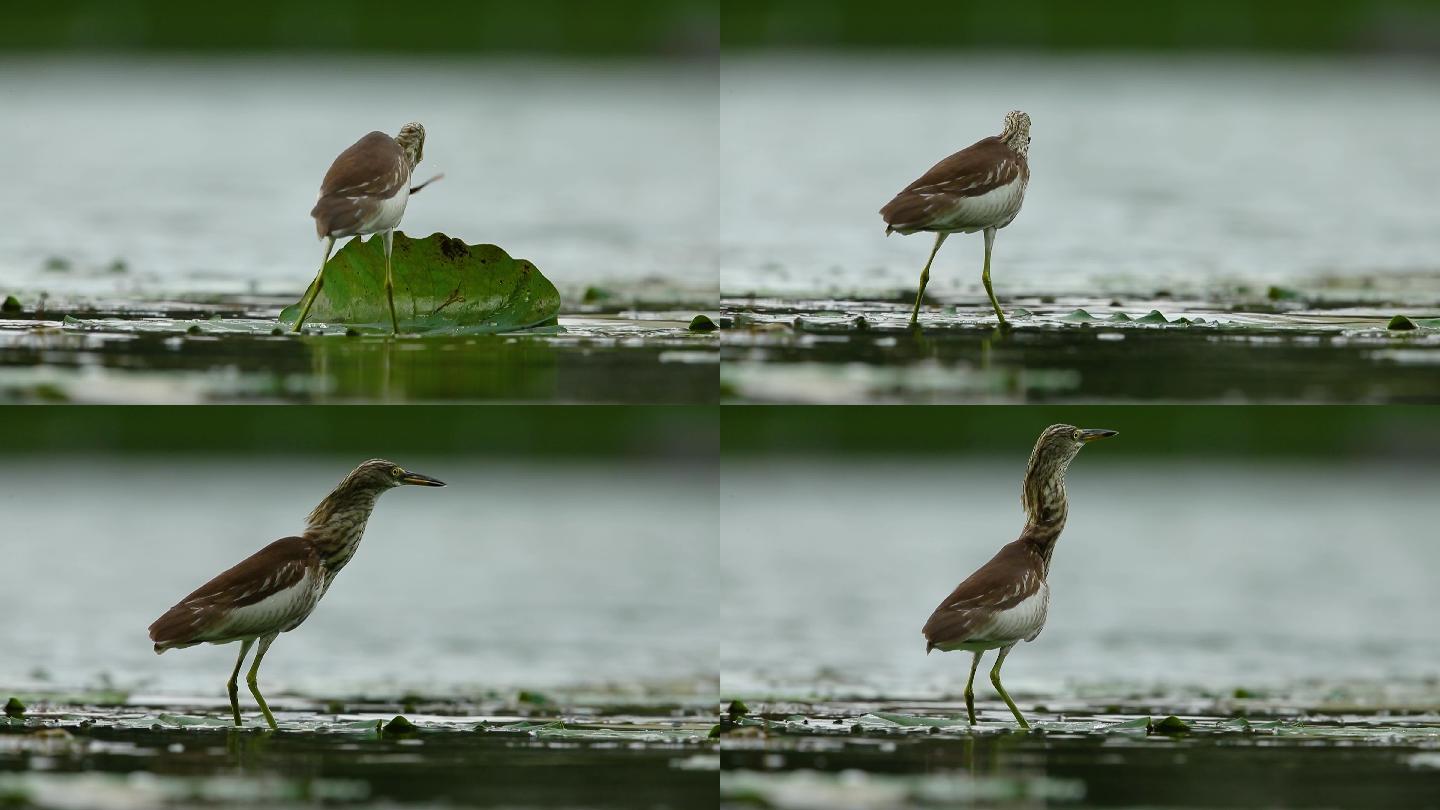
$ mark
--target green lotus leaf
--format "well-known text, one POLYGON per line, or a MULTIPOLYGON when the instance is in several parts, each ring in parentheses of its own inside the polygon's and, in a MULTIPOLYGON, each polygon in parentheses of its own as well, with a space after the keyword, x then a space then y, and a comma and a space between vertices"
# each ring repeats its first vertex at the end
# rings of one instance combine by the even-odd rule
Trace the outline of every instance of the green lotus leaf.
MULTIPOLYGON (((561 298, 555 286, 528 260, 514 259, 496 245, 471 245, 438 232, 422 239, 412 239, 397 231, 393 238, 392 266, 395 306, 402 333, 474 334, 510 331, 554 323, 561 298)), ((322 289, 306 318, 307 323, 345 324, 364 332, 390 332, 390 321, 385 291, 385 262, 382 239, 378 235, 366 240, 355 238, 341 248, 324 267, 322 289)), ((284 309, 279 318, 287 326, 293 325, 300 311, 299 302, 284 309)))

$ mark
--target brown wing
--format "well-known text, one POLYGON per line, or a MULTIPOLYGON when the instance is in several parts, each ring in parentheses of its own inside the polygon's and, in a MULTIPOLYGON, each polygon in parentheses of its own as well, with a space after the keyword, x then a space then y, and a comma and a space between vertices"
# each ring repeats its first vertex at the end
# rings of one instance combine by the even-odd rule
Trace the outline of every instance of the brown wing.
POLYGON ((319 198, 311 212, 321 237, 331 233, 343 232, 358 225, 356 198, 389 199, 409 185, 410 175, 403 148, 390 136, 375 130, 363 137, 338 156, 323 179, 319 198))
POLYGON ((981 195, 1007 185, 1029 173, 1024 158, 1017 154, 998 137, 988 137, 944 159, 903 190, 879 211, 891 230, 922 229, 953 208, 956 200, 981 195))
POLYGON ((253 604, 278 591, 294 585, 304 577, 307 567, 318 564, 317 552, 311 544, 298 537, 288 537, 276 541, 198 588, 170 609, 150 626, 149 633, 158 653, 165 648, 193 643, 217 615, 216 607, 233 608, 253 604))
POLYGON ((1018 540, 1003 547, 993 558, 963 581, 932 613, 922 631, 927 640, 927 653, 940 644, 967 641, 976 629, 983 626, 996 611, 1009 609, 1035 593, 1043 582, 1035 556, 1023 541, 1018 540))

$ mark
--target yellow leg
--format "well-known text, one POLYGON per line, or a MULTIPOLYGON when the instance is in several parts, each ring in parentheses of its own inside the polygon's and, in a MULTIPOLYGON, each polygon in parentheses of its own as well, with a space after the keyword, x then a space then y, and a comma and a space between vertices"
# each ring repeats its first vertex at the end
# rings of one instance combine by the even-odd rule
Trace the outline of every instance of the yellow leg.
POLYGON ((263 696, 259 690, 257 681, 259 668, 264 655, 277 636, 272 634, 260 638, 259 647, 246 679, 250 691, 256 700, 268 724, 272 730, 277 730, 278 726, 263 696))
POLYGON ((948 235, 947 233, 938 233, 935 244, 920 277, 920 281, 910 323, 911 328, 918 326, 918 313, 926 286, 929 278, 929 270, 938 251, 948 235))
POLYGON ((386 230, 383 236, 383 241, 386 263, 386 291, 392 323, 392 334, 399 334, 398 323, 395 310, 391 264, 392 242, 393 230, 386 230))
POLYGON ((1028 730, 1030 726, 1004 688, 1000 676, 1001 667, 1011 648, 1005 647, 1000 650, 997 660, 990 674, 992 683, 1016 719, 1021 728, 1028 730))
POLYGON ((983 651, 977 651, 973 653, 973 658, 968 680, 964 695, 965 699, 969 722, 972 726, 976 723, 976 719, 974 707, 974 698, 973 681, 983 655, 983 651))
POLYGON ((985 243, 984 264, 982 279, 985 288, 999 321, 1001 327, 1005 327, 1007 323, 993 291, 990 276, 991 255, 996 231, 992 228, 987 228, 984 232, 985 243))
POLYGON ((227 690, 231 705, 234 722, 237 727, 242 725, 241 717, 238 702, 238 679, 240 671, 246 656, 254 642, 254 639, 248 639, 243 641, 232 675, 227 684, 227 690))
POLYGON ((292 329, 294 333, 300 332, 310 309, 323 286, 323 274, 334 247, 335 241, 334 237, 327 236, 325 252, 320 270, 302 299, 302 306, 301 311, 292 329))

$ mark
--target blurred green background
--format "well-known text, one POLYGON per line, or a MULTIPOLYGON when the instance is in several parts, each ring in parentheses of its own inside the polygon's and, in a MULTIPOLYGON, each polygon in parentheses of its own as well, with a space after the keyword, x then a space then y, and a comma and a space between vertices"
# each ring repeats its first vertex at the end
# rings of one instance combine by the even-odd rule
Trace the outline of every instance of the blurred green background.
POLYGON ((0 51, 128 52, 133 51, 236 52, 361 52, 428 55, 441 54, 525 53, 586 56, 709 56, 717 50, 718 0, 454 0, 443 2, 383 2, 379 0, 250 0, 240 3, 199 3, 186 0, 56 0, 42 3, 7 0, 0 29, 0 51))
POLYGON ((902 49, 1009 48, 1072 50, 1244 50, 1392 52, 1434 55, 1440 45, 1440 1, 1427 0, 1034 0, 1021 4, 960 0, 912 0, 902 6, 871 0, 453 0, 395 3, 372 0, 254 0, 241 4, 201 4, 179 0, 56 0, 44 3, 7 2, 0 31, 0 51, 361 52, 408 54, 538 53, 560 55, 656 55, 713 56, 722 38, 725 48, 853 48, 902 49))
POLYGON ((1028 0, 1022 3, 987 2, 983 0, 911 0, 903 5, 864 0, 723 0, 722 42, 725 49, 784 48, 962 49, 1109 50, 1226 50, 1346 52, 1401 52, 1433 56, 1440 50, 1440 2, 1429 0, 1184 0, 1028 0))
POLYGON ((415 455, 510 457, 652 457, 704 463, 718 455, 718 423, 713 407, 589 406, 483 406, 283 406, 215 407, 174 406, 61 408, 13 406, 0 408, 0 418, 5 426, 4 450, 9 456, 114 453, 226 455, 312 455, 342 453, 366 456, 415 455))
POLYGON ((1205 406, 1161 406, 1029 406, 807 407, 727 407, 722 409, 722 449, 726 456, 796 455, 933 456, 981 453, 1023 458, 1045 426, 1056 423, 1118 430, 1122 435, 1098 448, 1106 458, 1177 455, 1189 458, 1228 457, 1430 460, 1440 454, 1440 410, 1425 407, 1205 406))

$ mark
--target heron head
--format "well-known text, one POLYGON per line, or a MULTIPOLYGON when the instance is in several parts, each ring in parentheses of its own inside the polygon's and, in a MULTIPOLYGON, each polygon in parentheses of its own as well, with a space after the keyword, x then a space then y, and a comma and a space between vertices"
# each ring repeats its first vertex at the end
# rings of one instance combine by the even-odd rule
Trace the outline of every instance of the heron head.
POLYGON ((446 486, 443 482, 425 475, 409 471, 396 464, 383 459, 371 459, 361 464, 347 477, 346 484, 361 488, 381 491, 404 485, 439 487, 446 486))
POLYGON ((1031 470, 1063 471, 1083 447, 1090 442, 1117 435, 1116 431, 1104 429, 1082 429, 1066 424, 1057 424, 1049 427, 1042 433, 1033 450, 1030 464, 1031 470))
POLYGON ((1041 435, 1032 451, 1022 490, 1022 504, 1030 518, 1047 521, 1064 520, 1064 477, 1070 463, 1084 446, 1090 442, 1116 435, 1116 431, 1103 429, 1083 429, 1067 424, 1057 424, 1047 428, 1041 435))
POLYGON ((1031 120, 1028 114, 1017 110, 1009 112, 1005 117, 1003 130, 999 138, 1015 151, 1021 154, 1026 154, 1031 140, 1030 134, 1031 120))
POLYGON ((404 150, 412 167, 418 164, 423 158, 423 149, 425 137, 425 129, 419 122, 411 122, 403 126, 396 137, 396 141, 404 150))

